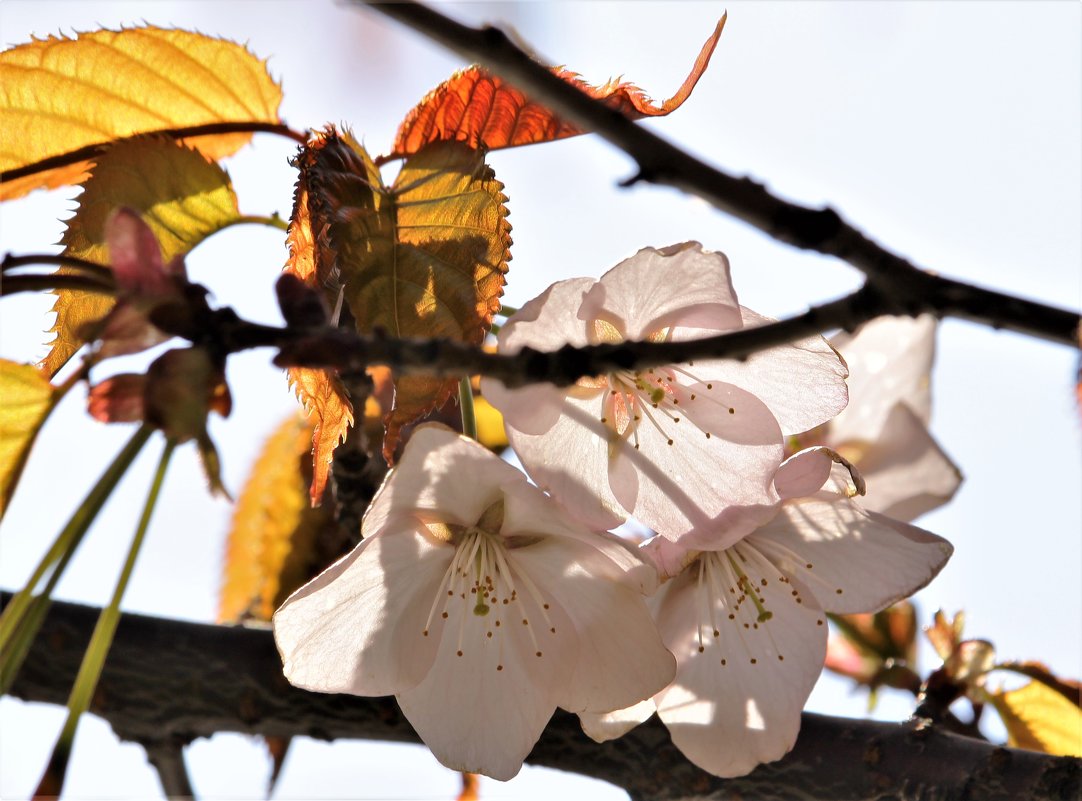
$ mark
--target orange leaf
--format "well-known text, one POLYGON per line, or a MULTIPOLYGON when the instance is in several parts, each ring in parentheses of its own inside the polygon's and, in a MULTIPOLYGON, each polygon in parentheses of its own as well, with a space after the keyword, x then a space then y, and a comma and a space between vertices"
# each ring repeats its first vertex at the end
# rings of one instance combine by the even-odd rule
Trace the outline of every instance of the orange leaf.
POLYGON ((239 622, 246 619, 268 620, 284 598, 310 577, 317 562, 316 545, 319 533, 330 519, 328 511, 308 508, 305 469, 313 427, 297 415, 284 421, 266 442, 238 499, 228 540, 219 606, 219 622, 239 622))
MULTIPOLYGON (((392 187, 385 187, 370 157, 353 139, 330 128, 321 135, 308 185, 312 231, 327 225, 334 266, 316 262, 316 274, 341 282, 345 300, 360 332, 383 331, 394 337, 441 337, 480 345, 500 304, 511 241, 503 188, 483 160, 483 153, 454 142, 434 143, 405 161, 392 187)), ((385 419, 384 456, 390 461, 402 427, 441 406, 455 391, 458 381, 418 375, 396 376, 394 406, 385 419)))
MULTIPOLYGON (((90 146, 144 133, 223 122, 279 122, 280 87, 268 76, 265 63, 241 45, 192 32, 147 26, 116 31, 104 30, 78 34, 76 39, 52 36, 0 52, 0 170, 11 170, 90 146)), ((5 182, 0 189, 0 199, 14 198, 40 187, 52 188, 80 181, 91 167, 87 161, 5 182)), ((189 143, 214 160, 232 154, 251 139, 250 133, 194 137, 189 143)))
MULTIPOLYGON (((291 368, 288 373, 290 383, 314 425, 312 432, 313 475, 310 490, 310 501, 313 506, 320 504, 327 482, 334 451, 344 439, 353 423, 353 408, 347 392, 334 370, 291 368)), ((323 292, 330 308, 337 308, 340 288, 334 269, 334 255, 327 240, 327 223, 321 218, 317 230, 313 230, 309 185, 312 179, 311 171, 316 161, 316 154, 323 145, 323 139, 317 135, 310 144, 302 149, 294 164, 298 167, 299 175, 294 196, 294 205, 287 235, 289 258, 283 271, 299 278, 312 288, 323 292)))
MULTIPOLYGON (((414 154, 427 144, 435 141, 456 140, 475 148, 483 145, 487 149, 511 147, 555 140, 581 134, 582 130, 561 118, 544 106, 479 66, 474 65, 458 72, 427 95, 407 116, 398 131, 390 158, 414 154)), ((706 68, 727 20, 724 14, 702 48, 691 71, 677 92, 659 105, 655 105, 643 90, 633 84, 616 79, 599 86, 590 85, 576 73, 561 67, 553 67, 554 74, 632 119, 670 114, 687 99, 706 68)))

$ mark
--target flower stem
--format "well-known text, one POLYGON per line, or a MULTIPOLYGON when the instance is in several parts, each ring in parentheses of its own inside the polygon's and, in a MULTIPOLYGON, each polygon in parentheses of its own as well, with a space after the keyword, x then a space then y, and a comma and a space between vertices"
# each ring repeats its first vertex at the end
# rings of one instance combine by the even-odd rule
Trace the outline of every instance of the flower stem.
POLYGON ((289 223, 276 212, 268 216, 260 215, 242 215, 230 223, 230 225, 245 224, 257 224, 276 228, 283 231, 287 231, 289 223))
MULTIPOLYGON (((6 661, 10 644, 15 633, 32 638, 37 629, 30 631, 20 624, 34 599, 34 590, 48 571, 53 568, 57 579, 72 552, 76 549, 100 510, 153 432, 151 427, 144 425, 139 428, 104 473, 74 513, 41 560, 25 586, 12 599, 0 616, 0 654, 4 655, 0 660, 0 666, 6 661)), ((49 584, 42 596, 47 606, 50 591, 55 582, 50 575, 49 584)))
POLYGON ((85 653, 68 701, 68 715, 34 797, 61 794, 67 769, 73 740, 81 715, 88 707, 96 687, 120 617, 120 604, 150 522, 176 442, 169 438, 162 454, 148 494, 146 502, 109 605, 102 610, 85 653))
POLYGON ((463 433, 474 440, 478 440, 477 424, 472 386, 468 375, 460 378, 459 387, 459 396, 463 433))

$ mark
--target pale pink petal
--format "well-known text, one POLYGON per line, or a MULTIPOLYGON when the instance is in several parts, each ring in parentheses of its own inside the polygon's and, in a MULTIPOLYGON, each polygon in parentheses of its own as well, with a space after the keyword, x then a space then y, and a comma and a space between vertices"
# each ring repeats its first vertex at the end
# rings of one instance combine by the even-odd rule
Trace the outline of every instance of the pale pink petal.
POLYGON ((550 493, 578 520, 587 527, 601 530, 613 528, 626 520, 626 515, 609 487, 608 470, 610 429, 600 422, 603 407, 601 393, 597 392, 590 398, 566 397, 562 407, 562 414, 547 431, 535 435, 508 427, 507 433, 510 444, 537 485, 550 493))
POLYGON ((687 242, 660 249, 644 248, 608 271, 584 298, 579 317, 590 322, 599 319, 609 321, 629 340, 643 339, 674 324, 713 332, 741 327, 736 295, 731 283, 728 260, 723 253, 706 251, 696 242, 687 242))
POLYGON ((504 518, 501 532, 513 542, 538 535, 570 539, 588 546, 606 557, 608 563, 595 564, 598 578, 622 582, 635 589, 642 595, 652 594, 658 586, 658 576, 653 564, 643 559, 638 548, 626 540, 607 532, 595 532, 587 530, 578 522, 569 518, 563 509, 533 486, 524 482, 504 485, 504 518))
POLYGON ((579 717, 584 733, 596 742, 601 743, 621 737, 625 734, 651 717, 657 711, 654 701, 650 699, 621 710, 603 713, 579 712, 579 717))
POLYGON ((419 426, 414 430, 395 469, 391 472, 369 507, 362 521, 362 534, 367 537, 378 531, 398 515, 431 512, 440 522, 467 525, 475 524, 484 511, 502 497, 500 485, 511 480, 525 482, 525 476, 515 468, 492 455, 488 450, 475 441, 460 435, 443 425, 431 423, 419 426))
POLYGON ((779 468, 774 480, 775 488, 782 499, 803 497, 813 495, 821 489, 830 476, 834 463, 829 452, 823 448, 808 448, 788 458, 779 468))
POLYGON ((450 562, 454 549, 434 541, 414 525, 382 532, 361 542, 356 548, 288 598, 273 616, 274 635, 283 661, 286 678, 296 686, 313 691, 375 696, 397 693, 417 684, 428 672, 435 655, 434 641, 422 635, 441 577, 450 562))
POLYGON ((867 493, 860 503, 865 508, 899 520, 911 520, 950 501, 962 481, 961 473, 932 437, 922 421, 907 405, 899 403, 892 410, 874 443, 867 446, 859 461, 859 467, 867 483, 867 493))
POLYGON ((855 500, 823 491, 811 498, 787 501, 778 516, 750 536, 749 541, 783 570, 808 586, 825 610, 842 614, 876 611, 909 596, 930 582, 945 564, 954 549, 947 541, 922 529, 863 510, 855 500))
POLYGON ((551 592, 554 606, 560 606, 577 630, 578 640, 574 674, 560 693, 559 706, 573 712, 588 711, 603 712, 630 706, 650 697, 668 684, 675 672, 675 661, 663 645, 640 593, 618 580, 621 576, 612 561, 589 544, 565 538, 551 537, 532 545, 508 551, 507 558, 517 572, 529 577, 538 587, 545 587, 551 592))
POLYGON ((448 619, 438 618, 431 635, 439 640, 439 650, 428 677, 414 687, 397 695, 400 707, 423 741, 443 764, 454 770, 476 772, 504 781, 515 776, 553 713, 574 669, 579 642, 573 625, 543 586, 537 586, 542 602, 550 604, 547 611, 532 597, 519 573, 516 578, 517 600, 507 606, 498 602, 486 616, 472 614, 467 604, 450 605, 448 619))
MULTIPOLYGON (((845 379, 848 373, 844 362, 822 337, 816 336, 756 353, 743 362, 732 360, 712 360, 696 361, 692 370, 698 377, 725 381, 741 387, 759 398, 776 417, 785 436, 801 433, 829 420, 845 408, 848 397, 845 379)), ((773 321, 748 309, 741 307, 745 327, 756 327, 773 321)))
POLYGON ((779 759, 792 748, 799 730, 801 710, 822 668, 827 638, 825 615, 802 585, 791 581, 745 543, 726 553, 703 555, 711 560, 700 573, 698 562, 662 588, 659 598, 658 628, 678 663, 678 674, 670 687, 655 697, 659 716, 668 728, 674 743, 691 762, 717 776, 728 777, 746 774, 759 764, 779 759), (736 584, 734 572, 727 568, 729 554, 738 563, 772 617, 761 620, 758 610, 736 584))
MULTIPOLYGON (((710 385, 674 386, 673 395, 682 402, 671 409, 640 408, 642 418, 634 432, 613 442, 605 458, 624 463, 609 467, 610 475, 620 480, 611 484, 613 494, 630 515, 669 539, 686 535, 695 528, 712 542, 724 534, 733 542, 772 515, 778 500, 771 481, 782 456, 781 434, 771 413, 756 397, 736 387, 718 382, 710 385)), ((520 451, 524 463, 532 471, 532 463, 520 451)))
MULTIPOLYGON (((585 292, 596 283, 587 277, 556 282, 539 296, 526 303, 501 329, 498 336, 498 351, 504 354, 514 354, 527 346, 542 351, 553 351, 565 345, 583 346, 591 343, 586 322, 577 316, 585 292)), ((560 414, 564 396, 571 390, 544 383, 509 390, 498 380, 482 377, 481 393, 495 407, 501 411, 506 425, 528 434, 543 434, 554 425, 560 414)))
POLYGON ((836 336, 833 341, 849 365, 850 375, 849 379, 850 405, 832 424, 834 438, 874 440, 894 405, 899 402, 908 404, 920 420, 927 424, 930 418, 930 375, 934 357, 936 321, 930 314, 915 318, 903 317, 881 317, 867 323, 854 334, 836 336))
POLYGON ((527 346, 540 350, 554 350, 564 345, 583 346, 591 343, 587 322, 579 313, 585 294, 597 283, 592 278, 575 278, 554 283, 540 295, 522 306, 501 329, 498 335, 499 352, 513 354, 527 346))

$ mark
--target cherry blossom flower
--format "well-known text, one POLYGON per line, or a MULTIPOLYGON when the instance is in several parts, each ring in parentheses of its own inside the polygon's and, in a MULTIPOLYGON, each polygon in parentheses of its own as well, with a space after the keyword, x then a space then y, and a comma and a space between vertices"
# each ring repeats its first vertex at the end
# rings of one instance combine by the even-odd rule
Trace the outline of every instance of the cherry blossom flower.
POLYGON ((676 662, 662 644, 641 594, 656 586, 656 572, 614 536, 592 534, 569 518, 518 471, 479 445, 439 425, 416 428, 397 466, 377 494, 362 523, 363 541, 350 553, 290 597, 274 615, 274 631, 288 681, 305 689, 370 696, 395 694, 404 714, 439 760, 455 770, 483 773, 501 781, 514 777, 557 706, 577 712, 613 710, 649 697, 672 680, 676 662))
MULTIPOLYGON (((613 528, 631 516, 670 539, 700 531, 723 531, 737 539, 774 515, 779 500, 771 481, 783 457, 784 437, 814 428, 846 406, 845 365, 823 338, 815 337, 755 354, 744 361, 706 360, 586 378, 565 389, 546 384, 511 390, 495 380, 482 379, 482 392, 503 415, 510 443, 532 478, 581 520, 598 529, 613 528)), ((763 324, 768 319, 740 306, 730 280, 727 257, 691 241, 661 249, 646 248, 614 267, 598 281, 586 278, 559 281, 526 305, 500 330, 499 352, 514 353, 526 346, 543 350, 625 340, 684 341, 763 324)))
POLYGON ((851 497, 857 493, 848 468, 831 462, 831 452, 814 448, 791 457, 778 471, 777 488, 785 500, 775 518, 732 546, 697 552, 655 536, 645 547, 668 578, 651 601, 660 633, 679 663, 675 680, 651 700, 613 714, 580 716, 587 734, 600 741, 619 736, 657 710, 677 747, 696 765, 723 778, 746 774, 759 764, 779 759, 792 748, 799 730, 801 711, 822 668, 828 636, 826 613, 852 613, 878 610, 928 584, 952 554, 950 543, 921 529, 865 510, 851 497))
POLYGON ((818 429, 795 438, 799 447, 821 443, 842 454, 858 468, 869 486, 861 505, 896 519, 910 520, 949 501, 960 486, 961 473, 928 432, 931 411, 930 376, 934 356, 936 321, 931 315, 914 318, 885 316, 866 323, 853 334, 842 334, 831 340, 849 365, 849 405, 836 417, 818 429))

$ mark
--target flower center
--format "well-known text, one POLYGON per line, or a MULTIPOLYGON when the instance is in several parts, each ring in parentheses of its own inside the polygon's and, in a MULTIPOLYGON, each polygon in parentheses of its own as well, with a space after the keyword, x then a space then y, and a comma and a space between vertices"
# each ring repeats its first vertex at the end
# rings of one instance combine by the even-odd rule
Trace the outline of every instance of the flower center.
POLYGON ((534 543, 535 538, 508 538, 499 533, 503 514, 502 501, 485 511, 475 526, 465 527, 431 523, 442 530, 449 529, 455 553, 437 589, 422 636, 428 637, 437 623, 457 624, 457 656, 462 657, 470 647, 493 647, 497 672, 504 669, 504 641, 511 627, 518 626, 526 630, 534 655, 539 658, 544 654, 534 622, 543 623, 550 636, 557 632, 548 614, 549 605, 528 575, 512 566, 507 551, 534 543))

